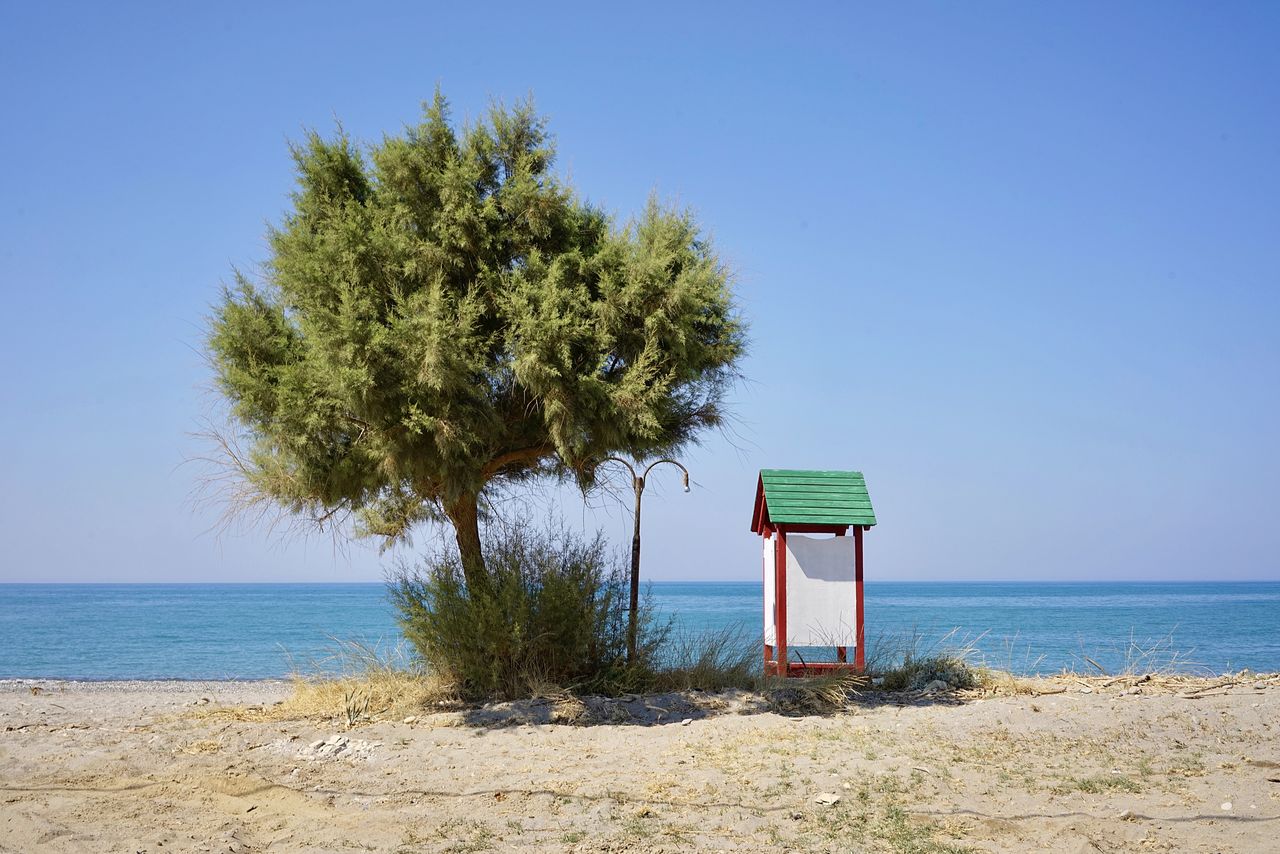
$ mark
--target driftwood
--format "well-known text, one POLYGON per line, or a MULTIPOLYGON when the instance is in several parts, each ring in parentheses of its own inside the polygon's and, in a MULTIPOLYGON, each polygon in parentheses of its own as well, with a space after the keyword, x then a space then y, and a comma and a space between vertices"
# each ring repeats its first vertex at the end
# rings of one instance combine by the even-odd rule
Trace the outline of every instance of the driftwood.
POLYGON ((1235 681, 1222 685, 1218 685, 1194 691, 1179 693, 1179 697, 1186 699, 1198 699, 1211 696, 1215 696, 1230 693, 1230 690, 1241 683, 1235 681))

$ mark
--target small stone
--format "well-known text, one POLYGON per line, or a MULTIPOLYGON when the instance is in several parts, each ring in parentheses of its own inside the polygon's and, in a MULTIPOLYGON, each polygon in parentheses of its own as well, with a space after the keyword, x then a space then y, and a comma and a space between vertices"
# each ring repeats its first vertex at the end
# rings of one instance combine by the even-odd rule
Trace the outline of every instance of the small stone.
POLYGON ((1229 801, 1221 803, 1221 809, 1224 811, 1231 811, 1233 807, 1232 803, 1229 801))
POLYGON ((1119 813, 1118 818, 1125 821, 1133 821, 1134 817, 1131 810, 1125 809, 1119 813))
POLYGON ((416 722, 417 717, 412 715, 404 718, 402 722, 405 724, 412 724, 416 722))
POLYGON ((829 792, 819 793, 814 799, 814 802, 821 806, 832 806, 840 802, 841 796, 835 793, 829 792))
POLYGON ((318 750, 325 746, 326 742, 323 738, 314 742, 310 744, 310 749, 314 750, 318 750))
POLYGON ((692 718, 685 718, 680 721, 680 726, 689 726, 692 722, 692 718))
POLYGON ((1089 687, 1083 687, 1080 689, 1080 693, 1085 694, 1093 694, 1093 689, 1089 687))

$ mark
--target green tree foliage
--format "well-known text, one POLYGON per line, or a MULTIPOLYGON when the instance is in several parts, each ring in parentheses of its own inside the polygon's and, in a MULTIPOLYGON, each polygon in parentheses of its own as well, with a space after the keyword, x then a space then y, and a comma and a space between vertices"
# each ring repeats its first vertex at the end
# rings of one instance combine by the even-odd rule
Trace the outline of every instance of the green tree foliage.
POLYGON ((214 310, 208 342, 217 380, 248 443, 235 462, 248 493, 315 521, 353 514, 357 532, 396 542, 420 522, 448 517, 455 529, 467 583, 483 584, 487 579, 479 531, 481 498, 499 485, 546 473, 572 474, 589 486, 593 460, 617 452, 640 458, 672 452, 722 420, 722 402, 744 348, 744 327, 734 311, 729 274, 690 214, 651 203, 624 227, 584 201, 551 172, 554 151, 543 120, 527 105, 492 108, 486 120, 456 130, 439 92, 417 126, 362 149, 340 131, 330 140, 313 133, 293 149, 299 185, 283 223, 269 232, 270 255, 259 283, 239 274, 214 310))

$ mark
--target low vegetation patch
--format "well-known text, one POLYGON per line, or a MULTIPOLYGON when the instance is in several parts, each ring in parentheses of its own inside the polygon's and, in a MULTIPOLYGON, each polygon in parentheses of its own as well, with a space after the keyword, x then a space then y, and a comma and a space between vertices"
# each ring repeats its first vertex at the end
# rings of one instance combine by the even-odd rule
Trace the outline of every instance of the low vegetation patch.
POLYGON ((957 629, 929 643, 917 632, 898 635, 879 635, 870 646, 866 667, 871 686, 886 691, 919 691, 941 682, 947 689, 969 689, 981 687, 995 678, 995 673, 971 664, 978 652, 976 644, 980 637, 965 641, 957 639, 957 629))
POLYGON ((627 646, 629 586, 624 565, 611 554, 602 534, 587 540, 562 527, 538 528, 524 522, 490 528, 485 544, 488 579, 484 589, 471 589, 466 582, 461 561, 455 553, 444 550, 415 568, 403 568, 390 579, 390 592, 402 630, 425 669, 451 684, 468 700, 514 699, 562 692, 612 694, 650 689, 656 682, 656 656, 669 630, 664 626, 656 626, 647 608, 638 615, 637 655, 628 661, 627 646))
POLYGON ((1065 793, 1079 791, 1091 794, 1099 794, 1116 791, 1138 793, 1142 792, 1142 786, 1136 781, 1126 776, 1115 774, 1099 774, 1083 778, 1069 778, 1054 789, 1059 793, 1065 793))
POLYGON ((669 633, 656 652, 657 664, 652 687, 658 691, 720 691, 728 689, 756 690, 761 686, 761 637, 736 625, 701 633, 687 632, 669 633))
POLYGON ((356 641, 335 639, 332 653, 323 661, 312 662, 308 670, 296 669, 292 679, 293 691, 285 700, 266 706, 209 707, 197 711, 198 715, 249 721, 265 721, 327 718, 350 728, 379 719, 401 718, 459 706, 461 698, 454 684, 408 659, 398 650, 386 649, 356 641))
MULTIPOLYGON (((869 692, 904 692, 920 696, 950 691, 1040 695, 1072 690, 1125 692, 1223 690, 1218 683, 1183 676, 1045 677, 1028 678, 974 664, 977 640, 955 643, 955 631, 927 644, 919 633, 878 639, 871 645, 866 674, 847 673, 806 679, 764 678, 761 667, 760 636, 736 625, 708 632, 679 631, 654 621, 650 607, 642 604, 636 658, 627 661, 628 576, 624 563, 610 553, 602 536, 582 538, 557 525, 542 529, 523 523, 490 529, 486 542, 491 585, 478 593, 468 589, 458 557, 445 551, 414 568, 401 568, 388 583, 410 654, 388 655, 359 644, 339 643, 340 676, 297 677, 293 696, 274 707, 238 710, 237 715, 256 718, 327 717, 350 728, 372 720, 403 717, 492 701, 533 700, 551 703, 551 722, 571 724, 637 720, 629 706, 637 694, 701 694, 682 702, 691 710, 767 710, 790 715, 824 714, 842 709, 869 692), (730 690, 745 691, 751 695, 722 700, 705 695, 730 690), (589 695, 617 698, 612 705, 578 699, 589 695)), ((1074 791, 1125 787, 1128 778, 1099 777, 1063 783, 1074 791)), ((331 660, 318 669, 333 674, 331 660)))
POLYGON ((869 850, 906 854, 965 854, 974 850, 939 838, 945 834, 943 828, 929 820, 912 816, 900 803, 901 782, 891 777, 864 781, 851 799, 842 801, 833 807, 814 816, 814 829, 826 839, 844 844, 854 841, 871 846, 869 850))
POLYGON ((770 679, 763 686, 763 693, 770 709, 780 714, 795 715, 826 714, 846 707, 850 699, 867 685, 866 677, 855 674, 833 674, 807 678, 770 679))
POLYGON ((962 655, 943 653, 916 658, 909 653, 901 664, 874 675, 880 679, 879 686, 888 691, 911 691, 924 689, 935 682, 940 682, 950 689, 966 689, 978 687, 982 681, 979 672, 970 667, 962 655))

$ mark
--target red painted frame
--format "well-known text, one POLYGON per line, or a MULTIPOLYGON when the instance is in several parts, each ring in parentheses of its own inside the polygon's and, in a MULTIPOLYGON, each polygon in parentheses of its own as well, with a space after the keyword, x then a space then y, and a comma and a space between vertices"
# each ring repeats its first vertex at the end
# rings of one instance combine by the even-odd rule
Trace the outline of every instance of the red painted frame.
POLYGON ((830 533, 840 537, 846 535, 848 526, 801 524, 773 524, 757 517, 761 533, 766 540, 772 539, 775 551, 774 570, 774 603, 775 645, 763 644, 764 671, 766 675, 800 676, 844 671, 865 672, 864 581, 863 535, 867 526, 852 525, 855 544, 855 639, 854 662, 848 662, 846 647, 837 647, 838 662, 788 662, 786 635, 787 624, 786 601, 786 537, 788 533, 830 533))

